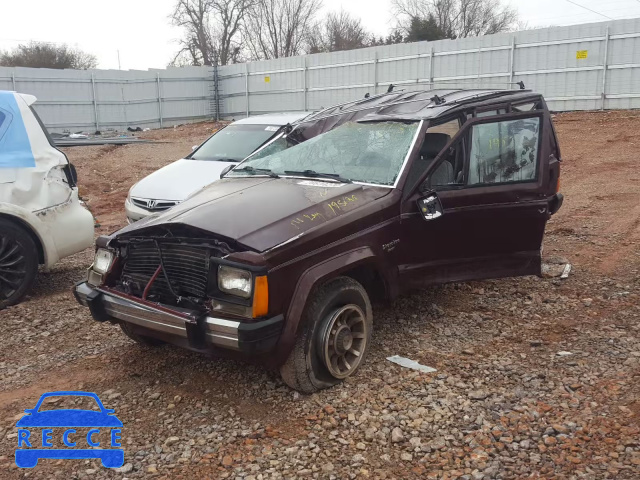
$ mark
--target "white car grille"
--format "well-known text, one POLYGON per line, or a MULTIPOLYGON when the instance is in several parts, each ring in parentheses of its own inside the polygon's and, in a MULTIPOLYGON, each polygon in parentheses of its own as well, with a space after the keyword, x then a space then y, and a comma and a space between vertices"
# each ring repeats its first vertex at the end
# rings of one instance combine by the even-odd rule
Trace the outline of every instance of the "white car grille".
POLYGON ((131 202, 136 206, 143 209, 153 212, 165 211, 176 205, 180 203, 179 201, 160 200, 139 198, 132 197, 131 202))

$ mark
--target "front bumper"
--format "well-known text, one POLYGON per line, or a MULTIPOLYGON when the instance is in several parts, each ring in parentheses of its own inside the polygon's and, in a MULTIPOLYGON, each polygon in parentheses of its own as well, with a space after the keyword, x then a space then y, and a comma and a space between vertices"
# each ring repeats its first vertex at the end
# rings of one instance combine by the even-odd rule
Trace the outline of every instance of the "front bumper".
POLYGON ((132 325, 144 334, 199 351, 206 350, 216 347, 238 351, 250 354, 263 353, 274 348, 279 338, 284 321, 282 315, 256 322, 246 322, 207 316, 202 316, 196 320, 190 321, 180 314, 189 312, 173 308, 157 308, 91 286, 86 282, 81 282, 72 289, 77 301, 90 309, 93 318, 98 321, 111 321, 124 322, 132 325), (171 314, 171 309, 176 312, 171 314))

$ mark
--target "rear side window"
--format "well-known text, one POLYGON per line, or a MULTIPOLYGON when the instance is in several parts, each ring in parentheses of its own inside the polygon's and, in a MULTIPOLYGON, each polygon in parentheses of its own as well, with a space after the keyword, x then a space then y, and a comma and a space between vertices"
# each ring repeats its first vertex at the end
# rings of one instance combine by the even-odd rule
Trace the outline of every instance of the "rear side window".
POLYGON ((468 183, 470 185, 534 181, 536 177, 539 153, 540 117, 526 119, 502 121, 475 125, 472 129, 468 183))
POLYGON ((11 121, 12 117, 10 113, 0 109, 0 138, 1 140, 3 136, 7 129, 11 121))

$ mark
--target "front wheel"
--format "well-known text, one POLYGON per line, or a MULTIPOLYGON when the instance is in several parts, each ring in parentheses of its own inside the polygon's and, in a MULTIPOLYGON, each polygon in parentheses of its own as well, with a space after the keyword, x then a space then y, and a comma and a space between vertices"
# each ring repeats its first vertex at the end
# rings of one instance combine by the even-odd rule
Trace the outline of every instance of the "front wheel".
POLYGON ((355 372, 361 364, 371 343, 372 329, 372 314, 371 303, 365 290, 360 283, 349 277, 339 277, 329 281, 317 289, 310 298, 302 318, 302 326, 293 349, 284 365, 280 369, 283 380, 292 388, 305 393, 311 393, 335 385, 355 372))

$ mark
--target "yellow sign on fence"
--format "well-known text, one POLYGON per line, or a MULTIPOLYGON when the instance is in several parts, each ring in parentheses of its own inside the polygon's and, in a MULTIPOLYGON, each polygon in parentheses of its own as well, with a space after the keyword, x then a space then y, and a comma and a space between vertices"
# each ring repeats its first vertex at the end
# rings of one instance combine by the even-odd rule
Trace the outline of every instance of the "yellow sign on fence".
POLYGON ((265 83, 270 83, 270 76, 265 76, 264 79, 265 83))
POLYGON ((576 58, 579 59, 587 59, 588 55, 588 50, 579 50, 581 51, 577 51, 576 58))

